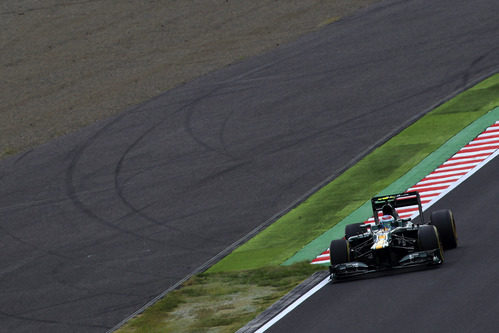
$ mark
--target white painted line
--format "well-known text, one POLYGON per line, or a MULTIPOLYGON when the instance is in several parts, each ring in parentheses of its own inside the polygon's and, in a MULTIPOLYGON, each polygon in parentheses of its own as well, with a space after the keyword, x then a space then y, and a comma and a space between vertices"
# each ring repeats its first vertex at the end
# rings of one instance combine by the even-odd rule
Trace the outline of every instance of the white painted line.
POLYGON ((499 136, 499 133, 497 127, 491 127, 487 129, 487 130, 480 134, 481 135, 492 133, 498 134, 499 136))
POLYGON ((477 145, 466 146, 461 149, 461 151, 469 150, 472 149, 476 149, 492 147, 497 148, 497 147, 499 144, 499 143, 491 142, 487 143, 485 143, 477 145))
POLYGON ((431 185, 419 184, 416 186, 409 188, 408 191, 418 191, 422 189, 428 189, 437 188, 445 186, 449 186, 456 181, 454 179, 453 181, 437 182, 431 185))
POLYGON ((476 162, 459 164, 453 165, 444 165, 436 169, 437 170, 452 170, 458 168, 472 168, 481 162, 477 161, 476 162))
POLYGON ((449 179, 442 181, 439 180, 441 179, 435 179, 431 181, 427 181, 423 182, 420 184, 418 182, 418 185, 410 188, 408 191, 414 191, 420 188, 425 188, 437 186, 442 186, 451 185, 455 180, 459 178, 460 177, 456 177, 456 178, 449 180, 449 179))
POLYGON ((439 194, 444 190, 442 189, 438 190, 428 191, 425 191, 421 192, 421 190, 417 192, 420 192, 420 196, 426 195, 424 196, 429 196, 433 194, 439 194))
MULTIPOLYGON (((272 326, 286 315, 293 310, 310 297, 329 283, 330 278, 329 276, 322 281, 313 288, 290 305, 283 311, 273 318, 262 327, 255 332, 262 333, 272 326)), ((477 165, 467 173, 463 176, 458 179, 454 184, 450 186, 446 189, 442 191, 439 195, 423 206, 423 211, 425 211, 437 202, 443 197, 458 186, 463 182, 470 177, 484 166, 499 154, 499 149, 495 149, 493 153, 477 165)), ((418 211, 410 217, 414 218, 419 215, 419 211, 418 211)), ((323 263, 327 263, 329 260, 324 260, 323 263)), ((320 263, 316 261, 315 263, 320 263)), ((424 193, 428 194, 429 192, 424 193)))
POLYGON ((331 261, 329 259, 323 260, 317 260, 313 259, 315 260, 310 263, 313 264, 327 264, 331 261))
POLYGON ((446 181, 452 182, 456 179, 457 179, 463 176, 456 175, 458 176, 453 176, 437 179, 435 179, 423 181, 418 182, 417 184, 420 185, 431 183, 438 181, 443 181, 448 182, 446 181))
POLYGON ((421 202, 426 201, 426 203, 430 202, 431 201, 433 197, 438 196, 438 194, 433 194, 425 196, 421 195, 421 199, 423 201, 421 202))
POLYGON ((475 152, 463 153, 459 153, 459 152, 453 156, 453 158, 460 157, 465 157, 477 155, 482 154, 489 154, 495 151, 495 149, 490 149, 488 150, 483 150, 475 152))
POLYGON ((426 177, 424 178, 432 178, 442 176, 453 175, 466 172, 467 171, 460 170, 455 171, 443 172, 437 173, 433 172, 426 177))
POLYGON ((479 144, 491 142, 495 142, 499 140, 499 138, 486 138, 478 139, 478 138, 469 143, 472 144, 479 144))
POLYGON ((498 127, 494 125, 494 126, 489 127, 485 132, 499 132, 499 128, 496 128, 498 127))
POLYGON ((260 333, 264 332, 282 318, 290 312, 323 287, 329 283, 330 278, 329 276, 323 280, 313 288, 303 295, 281 312, 277 316, 273 318, 263 326, 254 333, 260 333))
POLYGON ((434 170, 433 173, 439 173, 449 171, 466 171, 471 169, 475 166, 470 166, 464 167, 460 165, 453 165, 455 166, 444 167, 440 167, 434 170))
POLYGON ((488 155, 486 154, 484 155, 475 157, 467 158, 461 158, 455 159, 452 157, 442 164, 439 166, 441 167, 453 165, 458 165, 472 163, 480 162, 485 159, 488 155))
POLYGON ((445 164, 449 164, 472 161, 481 161, 485 159, 487 157, 485 156, 477 156, 479 157, 466 158, 454 160, 453 160, 452 156, 450 159, 443 163, 445 166, 445 164))
POLYGON ((478 136, 478 138, 482 138, 495 136, 499 137, 499 134, 497 132, 493 132, 489 133, 486 132, 478 136))
POLYGON ((318 256, 317 255, 316 259, 327 258, 325 257, 329 258, 329 254, 322 254, 318 256))

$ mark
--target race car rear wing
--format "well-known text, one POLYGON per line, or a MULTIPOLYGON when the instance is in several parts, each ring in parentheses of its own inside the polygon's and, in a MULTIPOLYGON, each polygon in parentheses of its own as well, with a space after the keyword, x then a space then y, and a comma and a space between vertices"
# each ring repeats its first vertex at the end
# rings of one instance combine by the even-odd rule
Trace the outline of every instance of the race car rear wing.
POLYGON ((412 191, 414 192, 410 192, 388 195, 384 196, 374 197, 371 199, 373 212, 373 216, 377 224, 379 224, 378 212, 381 211, 386 204, 390 204, 393 208, 397 208, 409 206, 413 206, 417 205, 419 210, 419 214, 422 220, 422 223, 424 223, 423 218, 423 213, 420 195, 417 191, 412 191))

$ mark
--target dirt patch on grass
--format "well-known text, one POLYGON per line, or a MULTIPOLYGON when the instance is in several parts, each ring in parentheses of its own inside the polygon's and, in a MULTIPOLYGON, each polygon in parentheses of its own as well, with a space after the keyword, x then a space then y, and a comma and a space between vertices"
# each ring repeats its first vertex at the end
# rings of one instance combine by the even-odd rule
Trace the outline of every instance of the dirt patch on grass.
POLYGON ((143 313, 132 319, 118 331, 122 333, 143 332, 176 332, 180 333, 209 332, 226 333, 235 332, 315 272, 325 269, 323 267, 303 262, 286 267, 278 266, 238 272, 208 273, 199 274, 191 278, 179 289, 171 292, 143 313))
POLYGON ((284 44, 369 4, 380 0, 345 0, 331 1, 309 0, 200 0, 186 1, 164 0, 138 1, 86 0, 20 0, 3 2, 0 6, 0 43, 2 52, 0 66, 0 156, 22 151, 101 119, 108 117, 201 75, 284 44))

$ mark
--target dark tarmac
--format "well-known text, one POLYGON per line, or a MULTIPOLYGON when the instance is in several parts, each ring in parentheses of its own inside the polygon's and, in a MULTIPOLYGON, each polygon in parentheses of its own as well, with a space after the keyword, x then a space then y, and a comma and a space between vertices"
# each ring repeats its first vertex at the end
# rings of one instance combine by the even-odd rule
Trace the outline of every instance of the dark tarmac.
MULTIPOLYGON (((373 148, 443 101, 499 70, 499 2, 491 0, 464 1, 388 1, 328 26, 293 43, 261 56, 252 58, 196 80, 112 118, 0 162, 0 332, 104 332, 255 228, 287 208, 316 186, 337 175, 373 148)), ((422 278, 415 285, 434 289, 432 294, 450 301, 474 296, 441 289, 441 279, 468 254, 465 238, 462 247, 451 254, 449 261, 442 269, 419 273, 422 278)), ((488 265, 477 263, 476 280, 464 281, 460 285, 491 283, 488 265)), ((345 299, 357 305, 360 297, 375 296, 375 288, 368 293, 345 299)), ((355 308, 360 318, 370 315, 363 308, 355 308)), ((394 284, 381 278, 368 283, 394 284)), ((461 224, 468 217, 456 209, 461 224)), ((421 296, 418 305, 425 306, 430 301, 421 296)), ((459 223, 460 233, 467 233, 459 223)), ((415 279, 411 274, 401 279, 415 279)))

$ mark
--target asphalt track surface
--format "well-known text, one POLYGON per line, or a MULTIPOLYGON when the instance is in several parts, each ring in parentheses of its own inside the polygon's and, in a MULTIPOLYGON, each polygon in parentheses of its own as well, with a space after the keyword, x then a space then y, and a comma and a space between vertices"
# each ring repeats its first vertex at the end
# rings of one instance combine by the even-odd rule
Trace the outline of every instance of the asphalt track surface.
POLYGON ((499 159, 497 157, 431 207, 429 211, 445 208, 451 208, 455 216, 459 240, 458 248, 444 252, 445 263, 438 268, 327 285, 265 332, 267 332, 390 332, 496 332, 499 325, 499 304, 497 300, 499 293, 499 266, 497 262, 499 250, 499 225, 498 221, 499 211, 499 159))
MULTIPOLYGON (((335 176, 370 149, 442 101, 499 69, 499 4, 496 0, 476 1, 388 1, 336 23, 267 54, 244 61, 184 85, 124 113, 0 163, 0 332, 104 332, 253 229, 288 207, 324 180, 335 176)), ((413 279, 417 276, 440 277, 470 254, 464 239, 462 248, 449 255, 449 261, 443 269, 400 278, 413 279)), ((471 283, 486 290, 495 285, 488 265, 478 264, 480 269, 471 283)), ((450 288, 433 290, 453 300, 462 299, 450 288)), ((362 283, 388 283, 398 277, 362 283)), ((431 285, 434 280, 422 279, 416 285, 431 285)), ((344 300, 359 304, 360 296, 344 300)), ((358 318, 364 318, 365 310, 359 307, 358 318)), ((367 295, 377 295, 371 288, 367 295)), ((464 220, 467 215, 455 214, 464 220)), ((356 288, 356 283, 344 288, 356 288)))

